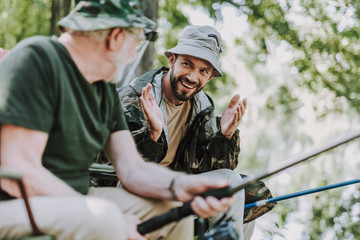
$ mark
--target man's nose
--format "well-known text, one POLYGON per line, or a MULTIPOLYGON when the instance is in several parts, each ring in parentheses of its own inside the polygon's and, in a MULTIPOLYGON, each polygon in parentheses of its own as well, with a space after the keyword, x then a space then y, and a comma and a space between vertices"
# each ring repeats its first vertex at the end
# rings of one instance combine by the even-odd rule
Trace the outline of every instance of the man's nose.
POLYGON ((189 72, 187 77, 189 82, 196 83, 197 81, 198 76, 197 75, 195 71, 190 71, 192 72, 189 72))

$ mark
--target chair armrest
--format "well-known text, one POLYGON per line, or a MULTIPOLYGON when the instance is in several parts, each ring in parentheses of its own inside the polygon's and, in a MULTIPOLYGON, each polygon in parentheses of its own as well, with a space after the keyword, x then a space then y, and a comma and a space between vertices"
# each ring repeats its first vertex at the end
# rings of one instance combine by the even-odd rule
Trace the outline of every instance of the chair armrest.
POLYGON ((89 167, 89 171, 94 172, 102 172, 111 173, 115 173, 115 170, 113 166, 111 165, 95 163, 94 163, 89 167))
POLYGON ((5 178, 13 180, 19 180, 21 179, 21 175, 15 172, 4 169, 0 167, 0 178, 5 178))

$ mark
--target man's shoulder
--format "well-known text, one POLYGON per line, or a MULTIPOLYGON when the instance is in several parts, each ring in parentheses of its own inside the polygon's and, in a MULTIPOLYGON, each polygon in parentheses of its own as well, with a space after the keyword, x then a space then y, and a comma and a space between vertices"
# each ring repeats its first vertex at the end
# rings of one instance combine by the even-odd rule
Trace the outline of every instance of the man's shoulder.
POLYGON ((137 96, 140 97, 142 92, 142 88, 146 86, 146 84, 152 82, 155 76, 160 73, 167 70, 167 68, 166 67, 162 67, 160 68, 154 69, 147 72, 134 79, 128 86, 125 86, 118 89, 118 93, 120 98, 129 97, 133 97, 137 96))
POLYGON ((41 48, 45 48, 49 46, 50 46, 52 40, 50 37, 46 36, 33 36, 28 38, 27 38, 19 42, 15 48, 23 48, 28 46, 41 48))
POLYGON ((193 100, 193 104, 195 104, 197 111, 201 112, 206 109, 213 111, 215 107, 214 103, 211 97, 202 90, 194 96, 193 100))
POLYGON ((156 75, 164 71, 166 71, 169 69, 165 67, 161 67, 161 68, 154 69, 147 72, 138 77, 131 85, 138 94, 141 95, 142 89, 142 88, 146 86, 146 84, 152 82, 156 75))
MULTIPOLYGON (((58 56, 59 52, 63 51, 61 43, 58 42, 56 38, 45 36, 33 36, 19 42, 9 53, 17 56, 17 58, 41 59, 43 63, 53 61, 57 55, 58 56)), ((30 61, 29 59, 26 60, 30 61)))

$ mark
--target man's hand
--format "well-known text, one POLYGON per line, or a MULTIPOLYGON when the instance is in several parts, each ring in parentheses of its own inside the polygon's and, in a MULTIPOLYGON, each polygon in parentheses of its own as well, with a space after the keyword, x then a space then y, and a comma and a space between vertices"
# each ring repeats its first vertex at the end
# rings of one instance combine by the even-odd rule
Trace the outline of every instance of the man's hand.
POLYGON ((177 180, 175 184, 174 189, 175 194, 179 201, 185 202, 194 199, 191 203, 192 210, 200 217, 207 218, 215 215, 220 212, 225 212, 234 203, 235 199, 234 197, 225 197, 219 200, 217 198, 210 196, 205 198, 205 199, 197 195, 212 189, 223 188, 228 186, 228 182, 229 181, 194 175, 189 176, 182 176, 177 180))
POLYGON ((135 216, 136 215, 128 214, 124 214, 124 219, 127 226, 127 240, 146 240, 146 238, 138 233, 137 230, 137 225, 141 223, 140 219, 135 216))
POLYGON ((224 136, 230 140, 232 137, 244 114, 247 107, 247 100, 245 99, 241 101, 240 99, 240 95, 236 94, 231 100, 228 106, 225 110, 221 118, 221 131, 224 136))
POLYGON ((142 108, 145 118, 147 122, 148 129, 150 133, 150 137, 155 141, 157 141, 161 135, 162 129, 164 123, 164 119, 162 113, 160 109, 157 105, 153 94, 151 91, 152 86, 149 82, 143 89, 142 92, 142 96, 140 97, 142 108))

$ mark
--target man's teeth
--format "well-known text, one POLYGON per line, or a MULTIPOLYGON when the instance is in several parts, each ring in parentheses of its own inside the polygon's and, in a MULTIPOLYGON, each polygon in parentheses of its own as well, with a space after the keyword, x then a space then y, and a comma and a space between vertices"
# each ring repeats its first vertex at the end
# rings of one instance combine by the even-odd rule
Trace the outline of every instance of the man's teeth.
POLYGON ((181 81, 182 85, 183 85, 188 88, 191 89, 195 88, 195 86, 192 86, 187 84, 183 81, 181 81))

